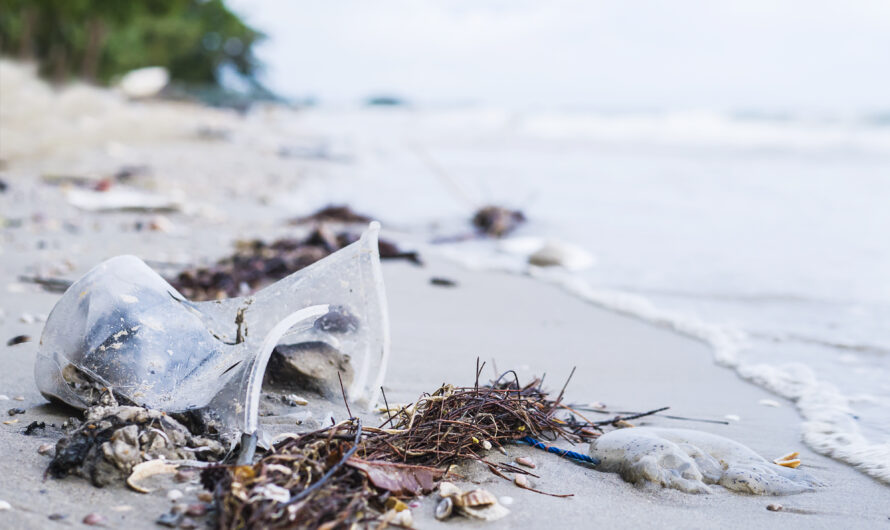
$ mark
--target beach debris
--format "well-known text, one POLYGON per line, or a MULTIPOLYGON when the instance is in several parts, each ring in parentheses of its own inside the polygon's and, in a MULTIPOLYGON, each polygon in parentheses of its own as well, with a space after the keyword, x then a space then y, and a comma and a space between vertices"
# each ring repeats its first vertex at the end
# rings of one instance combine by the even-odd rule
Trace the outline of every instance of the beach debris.
POLYGON ((169 491, 168 490, 166 497, 170 500, 175 502, 176 501, 180 500, 183 496, 184 495, 182 491, 177 489, 173 489, 169 491))
POLYGON ((435 518, 438 520, 444 520, 452 516, 454 503, 451 497, 445 497, 436 505, 435 512, 435 518))
POLYGON ((613 426, 620 429, 627 428, 632 428, 636 426, 626 420, 620 419, 612 423, 613 426))
POLYGON ((493 237, 499 238, 504 236, 513 231, 526 221, 525 215, 520 210, 512 210, 502 207, 494 205, 488 205, 478 209, 474 214, 472 221, 473 226, 482 234, 493 237))
POLYGON ((188 516, 195 517, 200 517, 206 515, 208 511, 208 507, 206 503, 202 502, 194 503, 188 504, 186 508, 184 513, 188 516))
POLYGON ((441 277, 432 277, 430 280, 430 284, 437 286, 446 287, 455 287, 458 283, 455 281, 447 278, 441 277))
POLYGON ((10 400, 10 398, 9 396, 4 394, 0 394, 0 401, 3 401, 10 400))
POLYGON ((12 507, 10 503, 4 500, 0 500, 0 511, 7 511, 12 509, 12 507))
POLYGON ((44 291, 58 293, 64 293, 73 282, 67 280, 56 278, 52 278, 37 276, 30 277, 28 276, 20 276, 19 279, 22 282, 36 284, 43 288, 44 291))
POLYGON ((0 180, 0 193, 4 193, 7 191, 9 186, 8 185, 5 180, 1 179, 0 180))
POLYGON ((595 264, 595 258, 588 252, 579 246, 564 242, 553 240, 546 240, 540 248, 529 254, 528 259, 529 264, 541 267, 551 267, 558 266, 571 271, 578 271, 586 269, 595 264))
POLYGON ((290 406, 303 406, 308 405, 309 401, 295 394, 288 394, 283 397, 284 402, 290 406))
POLYGON ((168 512, 161 515, 155 520, 156 524, 172 528, 178 528, 183 521, 185 517, 183 513, 177 512, 172 510, 168 512))
POLYGON ((28 335, 18 335, 13 337, 7 341, 6 346, 12 346, 24 343, 31 341, 31 337, 28 335))
POLYGON ((775 503, 774 503, 766 505, 766 510, 776 512, 784 510, 783 509, 783 505, 775 503))
POLYGON ((435 487, 438 480, 444 475, 444 471, 438 468, 381 461, 368 461, 355 458, 346 461, 346 465, 360 469, 377 488, 388 491, 394 494, 415 496, 432 491, 435 487))
POLYGON ((773 460, 774 463, 783 467, 796 468, 800 466, 801 462, 799 458, 799 452, 794 452, 787 454, 773 460))
MULTIPOLYGON (((84 423, 57 443, 55 454, 47 469, 47 473, 55 478, 62 478, 71 474, 80 476, 100 487, 128 477, 127 484, 137 491, 145 492, 146 488, 139 485, 139 481, 158 472, 164 465, 160 459, 173 460, 189 460, 193 459, 218 460, 227 453, 224 446, 217 441, 206 437, 194 435, 178 421, 161 411, 132 406, 118 406, 110 392, 105 392, 100 404, 86 410, 84 423), (142 462, 149 465, 137 468, 142 462)), ((169 473, 176 472, 173 465, 169 473)))
POLYGON ((13 419, 11 420, 7 420, 3 421, 3 424, 8 425, 13 425, 19 423, 19 420, 17 419, 13 419))
POLYGON ((518 486, 522 488, 527 488, 532 487, 527 477, 521 474, 517 474, 514 478, 514 483, 518 486))
POLYGON ((161 66, 152 66, 132 70, 123 75, 118 83, 118 87, 124 95, 132 99, 142 99, 155 96, 168 84, 170 77, 168 70, 161 66))
POLYGON ((639 427, 632 429, 618 429, 602 435, 591 442, 589 455, 600 460, 597 470, 617 473, 630 483, 653 483, 691 493, 711 493, 710 485, 719 485, 736 492, 760 495, 784 495, 810 491, 823 484, 805 472, 772 464, 745 446, 729 439, 709 433, 684 429, 668 429, 648 427, 639 427))
POLYGON ((355 212, 349 205, 329 205, 307 216, 294 219, 289 222, 293 225, 309 223, 323 223, 366 224, 370 223, 373 219, 366 215, 355 212))
POLYGON ((577 271, 587 269, 596 263, 594 256, 581 247, 570 243, 554 239, 527 236, 529 237, 513 237, 500 240, 497 247, 502 252, 519 257, 524 257, 529 264, 541 267, 561 267, 568 270, 577 271))
POLYGON ((349 400, 375 402, 383 380, 389 345, 385 301, 380 264, 376 253, 379 225, 372 223, 358 242, 327 256, 324 260, 247 297, 200 303, 191 303, 146 264, 134 256, 120 256, 101 263, 72 285, 57 302, 43 331, 35 368, 36 385, 44 396, 81 409, 95 405, 104 388, 111 388, 116 400, 129 405, 139 405, 155 413, 168 412, 195 427, 194 433, 213 433, 232 443, 243 433, 258 432, 261 387, 269 358, 277 343, 312 344, 312 350, 296 345, 303 362, 310 357, 318 361, 314 366, 299 366, 305 376, 320 376, 315 381, 322 390, 341 373, 349 400), (350 364, 362 379, 350 377, 350 364), (336 358, 327 355, 336 350, 336 358))
POLYGON ((522 466, 530 468, 536 468, 536 464, 530 459, 526 457, 517 457, 515 460, 516 463, 522 466))
POLYGON ((55 521, 59 521, 64 519, 67 518, 67 514, 57 513, 53 513, 48 516, 48 519, 55 521))
POLYGON ((25 400, 24 396, 15 396, 14 395, 13 400, 18 401, 23 401, 25 400))
POLYGON ((96 513, 90 513, 85 516, 82 521, 83 524, 91 526, 105 526, 107 522, 106 518, 100 514, 96 513))
POLYGON ((39 445, 37 450, 38 454, 45 455, 50 453, 53 452, 54 448, 54 444, 48 443, 44 443, 44 444, 39 445))
POLYGON ((149 493, 155 490, 146 487, 141 484, 142 481, 153 476, 163 474, 171 474, 176 472, 178 468, 177 465, 169 463, 162 459, 153 459, 134 465, 131 473, 126 480, 126 484, 132 489, 141 493, 149 493))
POLYGON ((15 407, 17 408, 12 408, 7 410, 7 414, 10 416, 13 416, 26 413, 26 410, 21 408, 15 407))
POLYGON ((70 189, 65 193, 68 203, 82 210, 90 212, 106 212, 117 211, 140 212, 174 212, 179 211, 184 207, 182 202, 164 195, 133 188, 119 186, 105 191, 98 191, 82 189, 70 189))
POLYGON ((741 421, 741 417, 737 415, 733 414, 728 414, 723 417, 727 420, 736 422, 741 421))
POLYGON ((485 489, 475 489, 465 492, 451 482, 441 482, 439 489, 439 494, 442 499, 437 506, 435 515, 437 519, 444 520, 456 513, 470 518, 488 521, 493 521, 504 517, 510 513, 508 509, 501 505, 497 498, 485 489))
MULTIPOLYGON (((187 268, 169 281, 176 289, 188 298, 195 301, 213 300, 244 295, 270 284, 311 265, 359 240, 356 235, 347 231, 334 233, 325 226, 318 226, 303 238, 282 238, 269 243, 258 240, 237 242, 234 254, 220 260, 213 266, 187 268)), ((378 240, 379 259, 404 259, 419 264, 419 257, 416 252, 404 251, 392 242, 378 240)))
POLYGON ((514 480, 504 473, 523 474, 522 470, 509 464, 486 461, 483 440, 499 446, 522 439, 530 433, 581 442, 584 438, 576 434, 586 423, 556 418, 562 393, 554 401, 542 390, 540 378, 521 386, 517 379, 504 376, 485 386, 478 384, 479 366, 476 385, 465 387, 444 386, 429 394, 425 394, 409 406, 389 406, 383 409, 387 419, 378 427, 363 428, 359 419, 352 418, 312 432, 279 437, 270 451, 253 464, 203 469, 202 484, 214 494, 221 528, 252 526, 288 526, 296 523, 309 528, 349 526, 360 520, 367 522, 375 518, 379 524, 393 524, 394 514, 408 512, 406 500, 438 488, 439 495, 452 501, 436 507, 440 517, 446 517, 449 512, 491 521, 509 513, 492 494, 484 490, 461 491, 455 484, 444 480, 453 463, 480 462, 499 478, 514 480))
POLYGON ((759 405, 770 407, 777 408, 781 406, 781 405, 778 401, 770 399, 762 399, 758 401, 759 405))
POLYGON ((22 434, 26 436, 30 436, 34 434, 38 430, 45 430, 46 426, 45 422, 35 420, 30 423, 25 429, 22 434))

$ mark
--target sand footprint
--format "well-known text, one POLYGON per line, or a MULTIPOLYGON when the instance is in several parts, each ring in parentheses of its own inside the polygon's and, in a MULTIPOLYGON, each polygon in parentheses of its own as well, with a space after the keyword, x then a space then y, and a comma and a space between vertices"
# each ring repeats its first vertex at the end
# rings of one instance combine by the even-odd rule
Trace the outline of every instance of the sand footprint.
POLYGON ((637 484, 653 483, 691 493, 708 493, 712 491, 709 485, 716 484, 737 492, 761 495, 784 495, 810 491, 822 484, 805 472, 776 465, 766 460, 744 445, 720 436, 692 430, 639 427, 611 431, 591 443, 590 455, 601 460, 596 470, 619 473, 626 481, 637 484))

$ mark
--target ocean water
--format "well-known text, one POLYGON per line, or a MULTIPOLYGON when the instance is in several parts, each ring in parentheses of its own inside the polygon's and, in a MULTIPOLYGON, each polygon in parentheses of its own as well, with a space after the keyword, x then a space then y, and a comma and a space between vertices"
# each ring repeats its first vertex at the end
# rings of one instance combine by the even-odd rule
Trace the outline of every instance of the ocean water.
POLYGON ((625 113, 533 111, 519 112, 479 108, 373 110, 323 109, 265 117, 297 152, 338 160, 312 171, 293 195, 279 198, 280 204, 304 211, 326 202, 348 202, 381 218, 385 226, 421 240, 467 231, 466 220, 476 206, 490 202, 523 209, 530 220, 516 236, 573 243, 596 257, 594 266, 578 271, 528 268, 525 255, 502 243, 472 241, 429 247, 468 265, 523 272, 556 283, 591 302, 667 326, 711 344, 715 361, 737 371, 741 376, 795 402, 802 417, 803 441, 819 452, 838 458, 885 482, 890 482, 890 123, 878 116, 724 114, 703 112, 625 113))

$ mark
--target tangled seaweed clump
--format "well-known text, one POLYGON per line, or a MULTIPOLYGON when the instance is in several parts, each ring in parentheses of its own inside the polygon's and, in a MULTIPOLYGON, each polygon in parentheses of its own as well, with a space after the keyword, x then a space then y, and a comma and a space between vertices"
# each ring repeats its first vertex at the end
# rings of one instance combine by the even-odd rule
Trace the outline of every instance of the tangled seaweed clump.
POLYGON ((524 470, 507 463, 489 461, 484 457, 490 449, 518 441, 530 435, 577 442, 585 438, 579 425, 570 425, 554 416, 561 406, 562 392, 554 402, 540 387, 540 379, 521 387, 516 381, 481 387, 477 384, 472 387, 443 386, 409 406, 389 407, 382 411, 387 417, 379 427, 363 427, 361 421, 354 418, 308 434, 289 436, 253 465, 219 467, 205 470, 202 475, 204 486, 213 491, 219 510, 219 527, 224 528, 258 527, 279 528, 297 526, 308 528, 332 528, 374 522, 397 526, 411 526, 411 516, 402 500, 431 492, 448 476, 451 465, 474 461, 482 462, 494 475, 510 480, 504 473, 529 474, 524 470))
MULTIPOLYGON (((269 243, 259 240, 237 242, 235 253, 208 267, 195 267, 184 270, 169 281, 178 291, 194 302, 240 296, 268 285, 310 265, 358 240, 358 236, 350 231, 335 232, 322 223, 317 226, 304 238, 282 238, 269 243)), ((379 250, 381 259, 404 259, 416 264, 421 264, 419 255, 412 251, 402 251, 392 242, 380 239, 379 250)))

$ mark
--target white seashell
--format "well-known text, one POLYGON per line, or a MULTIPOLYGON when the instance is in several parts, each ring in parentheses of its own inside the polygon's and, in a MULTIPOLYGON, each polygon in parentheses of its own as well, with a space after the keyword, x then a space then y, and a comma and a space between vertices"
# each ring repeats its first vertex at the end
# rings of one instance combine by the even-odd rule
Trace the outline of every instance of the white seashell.
POLYGON ((144 493, 149 493, 154 490, 143 487, 138 482, 153 475, 164 474, 172 474, 176 472, 178 466, 159 459, 155 459, 140 463, 134 466, 132 472, 126 481, 127 485, 137 492, 144 493))
POLYGON ((452 515, 454 503, 450 497, 446 497, 439 502, 436 507, 435 512, 435 518, 438 520, 444 520, 448 518, 452 515))

